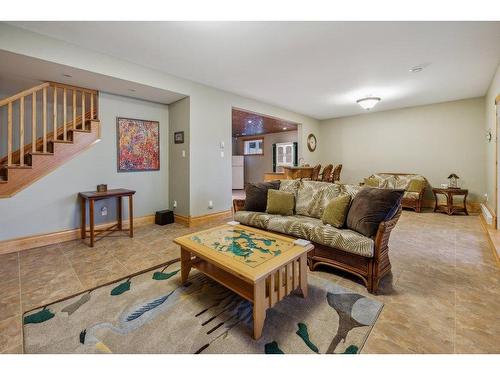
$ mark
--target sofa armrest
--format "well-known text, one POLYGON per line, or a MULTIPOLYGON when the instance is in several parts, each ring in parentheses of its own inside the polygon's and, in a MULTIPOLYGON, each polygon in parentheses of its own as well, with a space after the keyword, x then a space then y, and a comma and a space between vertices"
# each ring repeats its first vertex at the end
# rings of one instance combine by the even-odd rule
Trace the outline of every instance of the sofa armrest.
POLYGON ((388 245, 390 234, 393 229, 396 225, 401 215, 402 211, 402 207, 400 206, 394 217, 389 220, 380 223, 374 240, 375 244, 374 252, 374 256, 377 260, 383 251, 385 251, 388 249, 388 245))
POLYGON ((244 210, 245 204, 245 199, 233 199, 233 208, 234 212, 240 211, 244 210))

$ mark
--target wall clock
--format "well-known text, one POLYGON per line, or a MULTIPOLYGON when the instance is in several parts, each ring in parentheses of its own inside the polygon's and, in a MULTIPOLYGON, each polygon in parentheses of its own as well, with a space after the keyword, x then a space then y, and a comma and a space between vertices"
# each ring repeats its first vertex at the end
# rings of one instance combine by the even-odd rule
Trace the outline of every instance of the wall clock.
POLYGON ((317 141, 315 136, 313 135, 315 134, 309 134, 308 138, 307 139, 307 145, 310 152, 314 152, 316 148, 317 144, 317 141))

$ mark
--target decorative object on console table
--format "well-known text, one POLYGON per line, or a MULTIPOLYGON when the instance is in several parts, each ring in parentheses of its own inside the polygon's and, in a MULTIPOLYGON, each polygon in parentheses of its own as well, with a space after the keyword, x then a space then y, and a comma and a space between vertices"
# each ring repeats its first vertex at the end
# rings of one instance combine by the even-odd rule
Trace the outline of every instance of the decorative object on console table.
POLYGON ((155 215, 155 224, 160 225, 165 225, 169 224, 174 223, 174 215, 172 210, 160 210, 162 211, 157 211, 155 215))
POLYGON ((145 171, 154 171, 160 169, 159 121, 152 121, 117 117, 117 152, 118 172, 145 171))
POLYGON ((434 212, 442 212, 451 215, 455 213, 463 213, 468 216, 468 213, 466 205, 466 201, 468 193, 468 189, 452 188, 434 188, 432 189, 435 199, 435 205, 434 212), (463 196, 463 206, 456 206, 454 203, 454 196, 463 196), (440 204, 438 200, 438 195, 444 195, 446 198, 446 204, 440 204))
POLYGON ((180 131, 178 132, 174 132, 174 143, 177 144, 183 144, 184 142, 184 131, 180 131))
POLYGON ((459 175, 458 177, 455 173, 451 173, 448 177, 449 182, 448 187, 451 188, 459 188, 458 183, 459 175))
POLYGON ((129 199, 129 236, 133 238, 133 196, 136 191, 125 189, 112 189, 105 192, 80 192, 79 195, 81 203, 81 238, 85 240, 88 231, 90 235, 90 247, 94 247, 95 235, 108 232, 122 231, 122 197, 127 196, 129 199), (94 209, 95 201, 109 198, 117 198, 117 223, 105 229, 95 230, 94 217, 94 209), (86 205, 88 201, 89 207, 89 223, 90 229, 86 230, 86 205))
POLYGON ((100 184, 98 185, 97 186, 97 192, 106 192, 107 190, 107 185, 105 184, 100 184))

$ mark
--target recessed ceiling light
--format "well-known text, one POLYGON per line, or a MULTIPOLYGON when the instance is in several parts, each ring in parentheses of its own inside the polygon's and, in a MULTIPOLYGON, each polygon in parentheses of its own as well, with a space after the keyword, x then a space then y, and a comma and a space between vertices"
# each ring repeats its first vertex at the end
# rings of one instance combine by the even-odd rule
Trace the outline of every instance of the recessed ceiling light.
POLYGON ((246 121, 250 124, 252 123, 252 120, 250 120, 246 121))
POLYGON ((422 66, 415 66, 411 68, 410 67, 409 72, 413 73, 417 73, 423 71, 424 67, 422 66))
POLYGON ((62 74, 63 76, 68 78, 72 78, 72 76, 68 74, 62 74))
POLYGON ((371 110, 381 99, 382 98, 376 97, 366 97, 356 101, 363 109, 367 110, 371 110))
POLYGON ((247 134, 245 133, 241 133, 242 136, 245 136, 247 134))
POLYGON ((287 127, 284 127, 281 129, 286 130, 287 130, 287 127))

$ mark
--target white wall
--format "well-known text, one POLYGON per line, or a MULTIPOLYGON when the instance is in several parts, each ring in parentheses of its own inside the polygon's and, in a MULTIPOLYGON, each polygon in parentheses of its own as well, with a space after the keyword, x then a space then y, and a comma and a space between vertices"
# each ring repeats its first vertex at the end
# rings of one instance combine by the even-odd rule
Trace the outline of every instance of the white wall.
MULTIPOLYGON (((245 183, 250 182, 258 182, 263 181, 265 173, 273 172, 272 167, 273 155, 273 150, 272 145, 276 143, 293 142, 297 142, 297 130, 284 132, 272 133, 263 135, 264 141, 264 155, 250 155, 244 156, 244 179, 245 183)), ((236 144, 237 155, 244 155, 244 140, 254 137, 238 137, 236 144)))
POLYGON ((309 152, 306 146, 306 138, 309 133, 319 134, 319 121, 281 108, 166 74, 161 72, 95 52, 64 42, 8 25, 0 22, 0 48, 7 51, 73 67, 190 96, 190 216, 197 216, 231 209, 231 183, 231 115, 233 106, 299 123, 299 156, 304 157, 305 161, 312 164, 317 163, 322 145, 321 140, 315 153, 309 152), (224 157, 220 157, 220 141, 225 143, 224 157), (214 206, 212 210, 208 208, 208 200, 213 200, 214 206))
POLYGON ((480 201, 486 190, 484 167, 485 155, 484 112, 484 98, 471 99, 414 107, 322 121, 320 136, 323 147, 321 153, 322 164, 343 164, 341 181, 349 183, 358 183, 371 174, 377 172, 397 172, 418 173, 424 175, 433 187, 447 182, 447 176, 453 171, 461 177, 460 182, 463 187, 469 189, 471 200, 480 201))
MULTIPOLYGON (((134 213, 136 217, 153 214, 157 210, 168 207, 168 106, 104 93, 100 93, 99 107, 102 130, 102 140, 51 173, 11 198, 0 199, 0 240, 58 231, 80 227, 79 208, 77 197, 78 192, 83 191, 95 190, 97 185, 103 183, 108 184, 108 188, 126 188, 136 190, 134 198, 134 213), (160 171, 117 173, 116 116, 160 121, 160 171)), ((116 207, 113 201, 102 201, 95 207, 98 213, 103 203, 108 206, 108 217, 98 217, 97 223, 113 220, 116 207)), ((124 201, 124 216, 128 217, 128 207, 124 201)))
MULTIPOLYGON (((495 153, 497 148, 498 137, 497 132, 495 99, 500 93, 500 65, 499 65, 485 97, 485 124, 484 135, 489 129, 492 133, 492 140, 490 143, 486 143, 486 163, 485 161, 486 183, 487 191, 489 198, 487 204, 488 208, 494 213, 498 212, 498 207, 495 207, 495 198, 497 182, 495 179, 496 175, 495 171, 496 165, 496 157, 495 153)), ((500 204, 500 199, 498 201, 500 204)))

